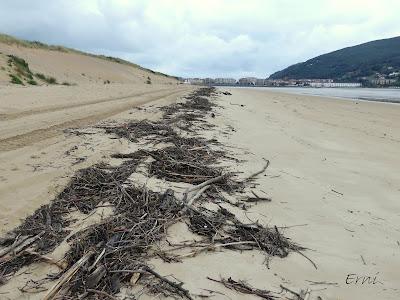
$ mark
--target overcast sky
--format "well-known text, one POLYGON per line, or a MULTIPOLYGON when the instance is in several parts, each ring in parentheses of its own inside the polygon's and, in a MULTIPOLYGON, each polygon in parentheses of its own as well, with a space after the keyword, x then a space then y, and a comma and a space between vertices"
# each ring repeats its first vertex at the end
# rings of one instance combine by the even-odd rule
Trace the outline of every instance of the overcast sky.
POLYGON ((372 40, 391 37, 400 36, 400 0, 394 0, 292 0, 89 0, 0 0, 0 31, 26 39, 64 45, 86 51, 116 56, 129 60, 152 69, 174 75, 186 77, 232 77, 251 76, 264 77, 287 66, 330 51, 372 40))

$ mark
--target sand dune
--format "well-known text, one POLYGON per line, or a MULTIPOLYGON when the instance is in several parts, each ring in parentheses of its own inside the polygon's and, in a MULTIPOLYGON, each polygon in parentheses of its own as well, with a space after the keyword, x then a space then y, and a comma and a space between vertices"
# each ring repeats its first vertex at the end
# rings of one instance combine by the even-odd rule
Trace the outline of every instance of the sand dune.
MULTIPOLYGON (((85 146, 85 138, 68 134, 63 130, 67 129, 88 126, 111 117, 115 120, 119 114, 126 115, 139 105, 153 102, 174 101, 191 89, 178 84, 175 78, 159 75, 134 66, 114 62, 73 52, 65 52, 0 43, 0 83, 0 211, 1 233, 14 227, 20 220, 53 197, 58 185, 65 184, 65 177, 79 167, 99 161, 104 153, 116 148, 105 139, 96 140, 97 145, 85 146), (70 86, 45 84, 39 80, 39 86, 11 84, 8 73, 15 72, 14 67, 8 67, 8 53, 26 60, 33 74, 40 73, 55 77, 59 83, 66 81, 75 85, 70 86), (67 150, 81 147, 90 149, 76 152, 86 160, 80 164, 74 165, 75 155, 64 155, 67 150), (151 77, 151 84, 146 84, 147 77, 151 77), (110 84, 104 84, 104 80, 110 80, 110 84)), ((120 147, 119 141, 115 146, 120 147)))
POLYGON ((72 50, 59 51, 40 48, 26 47, 17 43, 6 43, 2 42, 0 34, 0 84, 9 84, 10 78, 7 74, 13 71, 7 64, 8 59, 7 55, 13 55, 23 59, 27 62, 33 74, 39 73, 56 78, 59 83, 66 82, 72 84, 97 83, 102 84, 106 81, 113 83, 130 83, 141 84, 146 82, 149 76, 153 84, 175 84, 178 82, 175 78, 158 74, 142 68, 133 64, 119 63, 105 59, 79 53, 72 50))

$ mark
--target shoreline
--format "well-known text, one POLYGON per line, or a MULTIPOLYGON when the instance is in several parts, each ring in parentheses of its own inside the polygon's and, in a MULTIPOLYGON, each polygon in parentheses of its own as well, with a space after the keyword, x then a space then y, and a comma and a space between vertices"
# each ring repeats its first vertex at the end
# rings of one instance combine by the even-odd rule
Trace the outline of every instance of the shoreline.
POLYGON ((246 89, 256 89, 276 91, 281 91, 285 93, 300 95, 305 95, 330 98, 337 99, 351 100, 358 101, 363 101, 378 102, 396 104, 400 104, 400 88, 369 88, 365 87, 351 88, 325 88, 303 87, 280 87, 258 86, 235 86, 215 85, 215 87, 220 88, 246 89), (399 92, 398 99, 379 98, 357 97, 346 97, 342 95, 325 94, 311 93, 298 93, 292 92, 296 90, 304 90, 311 91, 309 90, 319 91, 323 90, 330 91, 359 91, 357 90, 364 91, 368 90, 375 91, 393 91, 399 92))
MULTIPOLYGON (((221 107, 214 116, 206 120, 216 127, 214 132, 199 131, 209 139, 217 138, 241 163, 229 163, 234 171, 252 174, 264 165, 263 157, 271 162, 265 174, 258 178, 254 187, 256 194, 272 199, 247 209, 243 217, 243 222, 259 222, 263 225, 275 225, 283 230, 283 234, 310 250, 304 253, 316 263, 317 269, 301 255, 294 253, 285 258, 272 258, 268 269, 265 264, 265 256, 255 251, 241 253, 221 249, 204 253, 177 263, 166 263, 156 257, 150 262, 160 274, 171 274, 185 283, 184 287, 192 293, 201 295, 208 288, 228 295, 233 299, 246 296, 231 291, 209 281, 206 276, 213 278, 230 277, 236 280, 243 279, 254 287, 280 292, 282 285, 297 292, 309 288, 311 292, 310 300, 320 296, 323 300, 346 299, 398 299, 396 270, 400 268, 396 235, 400 229, 399 225, 398 183, 400 179, 396 166, 400 164, 398 149, 400 142, 400 111, 398 106, 389 106, 363 101, 357 105, 352 101, 326 101, 324 97, 313 97, 262 90, 220 88, 219 92, 227 90, 233 95, 220 95, 216 100, 221 107), (354 284, 353 276, 374 276, 378 271, 377 284, 361 285, 354 284)), ((96 134, 78 135, 88 147, 78 149, 77 158, 90 154, 90 147, 96 147, 101 140, 103 152, 93 160, 83 163, 89 166, 116 152, 128 153, 141 148, 134 143, 127 143, 122 139, 110 139, 96 134)), ((157 120, 161 113, 159 105, 180 101, 171 97, 155 106, 151 103, 142 105, 140 109, 126 111, 118 120, 143 118, 157 120)), ((179 243, 186 238, 186 224, 175 224, 168 232, 168 240, 179 243)), ((48 265, 40 263, 36 275, 48 271, 48 265)), ((22 276, 18 283, 21 287, 29 277, 22 276)), ((232 210, 238 214, 242 209, 224 205, 232 210)), ((160 192, 170 185, 160 184, 160 192)), ((238 201, 238 196, 232 196, 229 201, 238 201)), ((108 211, 103 211, 99 214, 107 215, 108 211)), ((143 296, 139 299, 149 299, 143 296)))

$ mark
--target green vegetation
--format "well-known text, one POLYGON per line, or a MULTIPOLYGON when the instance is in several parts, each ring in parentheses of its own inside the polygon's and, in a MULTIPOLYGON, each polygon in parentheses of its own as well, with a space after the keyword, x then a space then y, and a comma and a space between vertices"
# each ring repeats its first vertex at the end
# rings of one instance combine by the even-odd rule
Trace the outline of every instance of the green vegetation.
POLYGON ((30 79, 29 81, 28 79, 28 84, 33 85, 38 85, 37 81, 33 80, 35 79, 30 79))
MULTIPOLYGON (((23 84, 24 80, 31 85, 38 85, 38 82, 34 80, 33 73, 30 69, 28 63, 23 59, 19 57, 12 55, 8 55, 9 59, 8 60, 8 65, 16 74, 10 74, 11 79, 11 83, 18 84, 23 84)), ((34 76, 39 79, 49 84, 57 84, 57 80, 53 77, 48 77, 40 73, 36 73, 34 76)))
POLYGON ((32 73, 27 62, 23 59, 13 55, 8 55, 9 58, 8 63, 9 66, 14 68, 16 72, 20 77, 29 79, 33 79, 32 73))
POLYGON ((9 74, 10 78, 11 76, 11 80, 10 82, 14 84, 24 85, 23 81, 16 75, 12 74, 9 74))
POLYGON ((72 86, 73 84, 65 81, 61 83, 63 84, 61 85, 68 86, 72 86))
POLYGON ((393 38, 374 41, 351 47, 346 48, 339 50, 313 58, 305 62, 296 64, 271 75, 269 79, 306 79, 323 79, 330 78, 339 81, 360 81, 364 78, 372 76, 378 73, 383 75, 387 75, 393 72, 400 70, 400 36, 393 38))
POLYGON ((48 77, 41 73, 36 73, 35 76, 36 77, 45 82, 49 84, 58 84, 56 79, 53 77, 48 76, 50 77, 48 77))
POLYGON ((52 84, 57 84, 57 80, 53 77, 47 77, 46 80, 47 83, 52 84))
POLYGON ((30 84, 34 84, 33 82, 33 78, 32 73, 27 62, 23 59, 13 55, 8 55, 9 59, 8 60, 8 66, 17 74, 9 74, 9 75, 11 79, 10 83, 24 85, 23 80, 25 80, 30 84))
POLYGON ((148 75, 146 82, 146 84, 152 84, 151 79, 148 75))
POLYGON ((40 79, 44 81, 46 80, 46 76, 45 75, 40 73, 36 73, 35 76, 40 79))

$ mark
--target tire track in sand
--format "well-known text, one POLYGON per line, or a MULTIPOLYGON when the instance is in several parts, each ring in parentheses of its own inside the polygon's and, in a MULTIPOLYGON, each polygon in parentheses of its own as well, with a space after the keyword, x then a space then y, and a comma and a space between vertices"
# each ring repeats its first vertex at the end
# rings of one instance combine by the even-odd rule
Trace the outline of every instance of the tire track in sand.
MULTIPOLYGON (((116 104, 114 109, 105 108, 105 111, 97 114, 75 119, 32 131, 3 139, 0 139, 0 151, 2 152, 14 150, 54 137, 61 134, 63 129, 74 127, 81 127, 104 119, 138 106, 151 102, 171 97, 175 97, 179 95, 187 93, 187 90, 180 90, 178 91, 174 91, 144 99, 118 105, 116 104)), ((130 97, 125 97, 118 100, 125 100, 130 97)), ((111 99, 110 101, 115 101, 115 99, 111 99)), ((101 103, 107 102, 105 100, 101 103)))
POLYGON ((127 99, 134 97, 138 97, 157 93, 170 90, 165 88, 164 89, 160 89, 149 91, 137 93, 116 97, 106 98, 100 99, 96 99, 82 103, 65 104, 47 107, 43 107, 38 109, 32 109, 25 111, 9 114, 0 114, 0 121, 5 121, 17 119, 23 117, 44 113, 54 112, 72 108, 83 107, 87 105, 90 105, 104 103, 108 103, 113 101, 117 101, 127 99))

